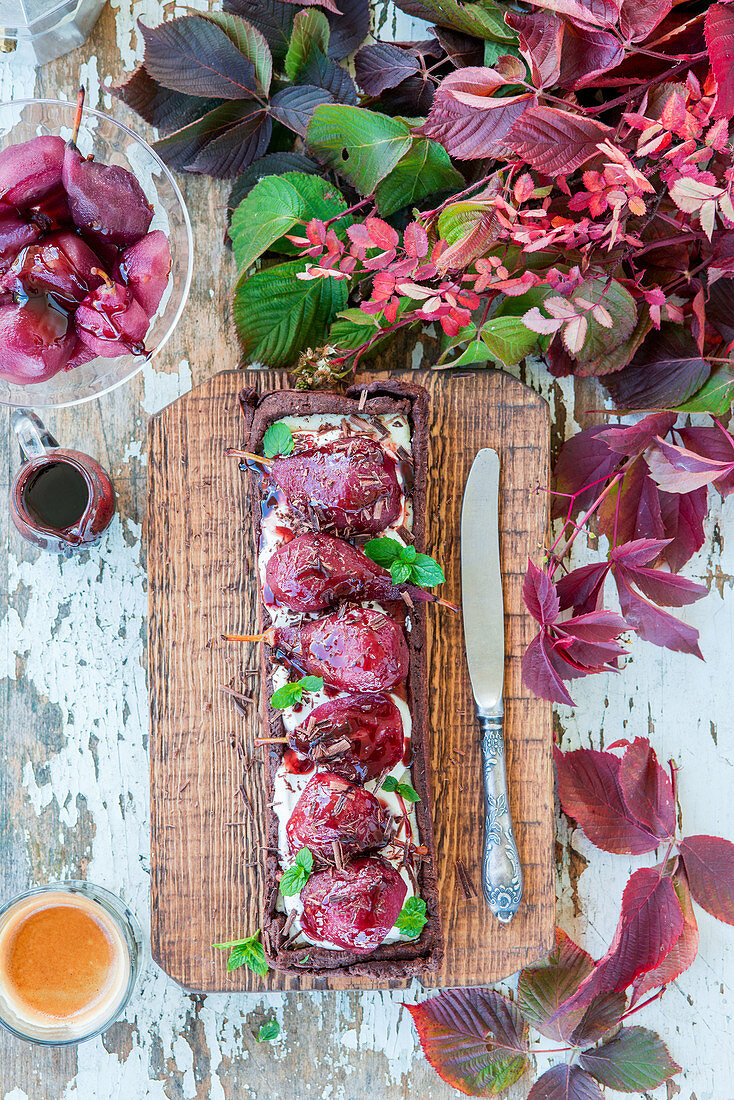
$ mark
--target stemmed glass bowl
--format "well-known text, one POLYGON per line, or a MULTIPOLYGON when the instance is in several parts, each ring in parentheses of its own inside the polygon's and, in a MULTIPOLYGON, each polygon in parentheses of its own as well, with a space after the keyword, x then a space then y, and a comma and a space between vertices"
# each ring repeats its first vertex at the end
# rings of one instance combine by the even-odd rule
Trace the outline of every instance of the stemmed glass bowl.
MULTIPOLYGON (((93 154, 100 163, 120 165, 134 174, 154 209, 150 230, 160 229, 168 236, 172 260, 169 282, 145 339, 148 358, 158 355, 168 341, 182 314, 189 291, 193 266, 193 240, 190 221, 179 187, 167 167, 147 143, 123 124, 97 110, 85 107, 77 143, 83 155, 93 154)), ((13 406, 58 407, 78 404, 100 396, 117 387, 140 371, 147 356, 127 354, 113 359, 99 357, 68 371, 62 370, 43 382, 23 386, 0 378, 0 404, 13 406)), ((0 104, 0 148, 27 141, 38 135, 59 135, 68 140, 72 132, 76 104, 58 100, 26 99, 0 104)))

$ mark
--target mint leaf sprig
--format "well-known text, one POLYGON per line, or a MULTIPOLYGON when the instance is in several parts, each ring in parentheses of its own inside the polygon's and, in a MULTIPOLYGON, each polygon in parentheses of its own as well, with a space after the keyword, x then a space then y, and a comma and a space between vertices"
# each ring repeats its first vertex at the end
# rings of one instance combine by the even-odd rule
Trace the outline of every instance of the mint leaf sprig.
POLYGON ((283 423, 276 422, 267 429, 263 437, 263 452, 265 457, 272 458, 281 455, 285 456, 291 453, 294 447, 294 441, 291 429, 283 423))
POLYGON ((260 1025, 256 1038, 258 1042, 265 1042, 272 1041, 278 1038, 280 1034, 280 1025, 277 1020, 270 1020, 260 1025))
POLYGON ((404 800, 413 803, 421 801, 420 797, 413 787, 407 783, 398 783, 394 776, 387 776, 382 784, 382 789, 389 793, 395 793, 404 800))
POLYGON ((363 552, 377 564, 389 570, 394 584, 410 582, 424 588, 433 587, 445 581, 445 575, 442 567, 429 555, 418 553, 413 546, 403 546, 396 540, 385 535, 367 542, 363 552))
POLYGON ((303 847, 297 853, 294 864, 287 868, 280 879, 280 891, 285 896, 294 896, 300 893, 308 880, 313 869, 314 862, 313 855, 309 848, 303 847))
POLYGON ((408 898, 397 918, 394 925, 401 934, 414 938, 420 935, 427 921, 425 899, 414 896, 408 898))
POLYGON ((285 709, 302 700, 304 692, 314 692, 319 691, 323 688, 324 682, 322 677, 307 675, 296 681, 284 684, 273 693, 270 700, 270 706, 274 709, 285 709))
POLYGON ((260 928, 252 936, 244 939, 213 944, 213 948, 224 949, 230 949, 230 954, 227 963, 227 968, 230 972, 244 965, 258 975, 263 976, 268 972, 269 967, 264 954, 264 949, 259 940, 260 934, 260 928))

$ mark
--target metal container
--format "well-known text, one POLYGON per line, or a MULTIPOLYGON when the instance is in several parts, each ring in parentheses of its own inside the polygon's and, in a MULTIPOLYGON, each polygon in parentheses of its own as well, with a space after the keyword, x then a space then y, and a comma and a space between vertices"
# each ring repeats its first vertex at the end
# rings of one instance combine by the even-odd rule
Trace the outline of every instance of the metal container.
POLYGON ((0 64, 7 62, 12 64, 39 65, 65 54, 84 43, 95 26, 106 0, 0 0, 0 64))

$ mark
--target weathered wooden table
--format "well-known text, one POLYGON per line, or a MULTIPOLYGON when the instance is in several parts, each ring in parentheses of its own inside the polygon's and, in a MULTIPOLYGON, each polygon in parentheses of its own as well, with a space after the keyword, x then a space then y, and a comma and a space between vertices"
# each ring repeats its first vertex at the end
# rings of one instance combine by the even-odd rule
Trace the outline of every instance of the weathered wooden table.
MULTIPOLYGON (((148 920, 148 723, 145 667, 145 438, 147 417, 211 373, 236 366, 238 357, 230 326, 228 293, 234 266, 222 243, 226 189, 205 179, 180 178, 194 225, 196 267, 188 311, 163 355, 129 384, 97 402, 48 416, 49 427, 66 444, 92 453, 114 474, 119 511, 100 548, 63 562, 22 542, 3 507, 1 657, 3 720, 0 726, 0 901, 36 881, 85 876, 122 894, 146 924, 148 920)), ((457 1096, 431 1070, 420 1051, 403 1001, 419 999, 422 991, 191 996, 149 962, 124 1018, 99 1038, 79 1047, 53 1050, 28 1046, 0 1033, 0 1100, 138 1100, 143 1097, 360 1100, 364 1097, 457 1096), (270 1016, 281 1021, 281 1037, 273 1044, 257 1044, 253 1032, 270 1016)), ((564 746, 602 746, 622 736, 649 734, 660 756, 679 761, 682 812, 688 832, 715 832, 734 839, 734 690, 734 497, 724 507, 712 505, 705 548, 687 567, 687 575, 711 585, 710 597, 682 611, 701 631, 706 664, 637 641, 623 676, 591 678, 576 688, 579 705, 575 712, 560 708, 556 721, 564 746)), ((676 1082, 654 1094, 686 1100, 734 1100, 734 932, 698 910, 702 946, 694 966, 635 1021, 659 1030, 685 1072, 676 1082)), ((81 77, 88 87, 88 100, 144 132, 139 120, 99 91, 99 82, 118 80, 141 56, 137 17, 151 25, 184 9, 150 0, 124 0, 106 9, 86 47, 37 71, 0 64, 0 98, 46 96, 73 99, 81 77)), ((557 835, 558 922, 593 953, 602 954, 614 932, 621 893, 631 868, 627 858, 598 853, 560 818, 557 835)), ((550 399, 556 443, 588 420, 586 411, 602 399, 568 380, 552 381, 538 365, 526 378, 550 399)), ((2 414, 3 493, 19 461, 2 414)), ((411 27, 382 12, 383 36, 408 37, 411 27)), ((529 1085, 519 1083, 512 1100, 526 1096, 529 1085)))

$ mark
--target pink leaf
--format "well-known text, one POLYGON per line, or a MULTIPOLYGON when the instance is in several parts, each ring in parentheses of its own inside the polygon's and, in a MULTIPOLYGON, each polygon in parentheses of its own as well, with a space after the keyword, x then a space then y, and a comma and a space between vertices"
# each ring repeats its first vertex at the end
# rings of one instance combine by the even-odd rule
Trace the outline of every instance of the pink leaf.
POLYGON ((547 572, 540 569, 528 558, 528 565, 522 588, 524 602, 535 619, 542 625, 553 623, 558 616, 559 610, 559 601, 554 585, 547 572))
POLYGON ((623 618, 612 611, 601 610, 590 613, 578 615, 556 624, 556 629, 566 634, 591 642, 609 642, 628 629, 627 625, 623 618))
POLYGON ((645 738, 636 738, 625 752, 620 764, 619 783, 626 804, 642 825, 660 839, 671 838, 675 829, 675 802, 670 778, 660 765, 649 741, 645 738))
POLYGON ((428 237, 425 228, 417 222, 411 222, 406 228, 404 232, 404 246, 408 255, 417 258, 422 259, 428 255, 429 245, 428 237))
POLYGON ((734 471, 734 460, 722 461, 706 457, 683 446, 678 446, 657 437, 646 456, 651 475, 660 488, 672 493, 687 493, 725 478, 734 471))
POLYGON ((625 38, 630 41, 639 41, 647 37, 659 24, 672 8, 672 0, 622 0, 620 15, 620 29, 625 38))
POLYGON ((537 1079, 528 1094, 527 1100, 604 1100, 602 1091, 591 1075, 576 1065, 566 1063, 554 1066, 537 1079))
MULTIPOLYGON (((728 431, 724 430, 723 426, 717 422, 715 427, 690 427, 680 429, 679 434, 683 445, 693 451, 710 459, 730 464, 734 462, 734 440, 728 431)), ((714 486, 724 498, 734 491, 734 474, 729 473, 714 481, 714 486)))
POLYGON ((534 85, 539 88, 555 85, 560 74, 561 52, 565 29, 567 25, 564 20, 551 12, 537 10, 525 13, 509 11, 506 15, 506 23, 519 33, 519 50, 530 66, 534 85))
POLYGON ((540 106, 528 108, 514 124, 506 137, 506 144, 535 169, 549 175, 571 172, 598 153, 598 143, 613 134, 610 128, 587 117, 580 117, 554 107, 540 106))
POLYGON ((505 137, 512 126, 529 106, 538 101, 533 93, 526 93, 515 96, 489 98, 487 94, 491 77, 484 77, 474 82, 462 79, 462 72, 493 73, 488 69, 463 69, 445 78, 436 91, 434 100, 424 125, 414 132, 436 140, 453 156, 459 159, 474 159, 500 155, 506 148, 505 137), (459 101, 454 94, 454 89, 463 96, 473 95, 482 101, 479 106, 459 101))
POLYGON ((623 546, 614 547, 610 552, 610 561, 630 569, 649 564, 663 551, 666 545, 666 540, 659 539, 642 538, 628 542, 623 546))
POLYGON ((640 854, 653 850, 659 843, 659 837, 635 817, 625 801, 619 781, 621 761, 611 753, 588 749, 582 749, 564 753, 555 748, 554 755, 557 770, 559 795, 564 812, 575 820, 593 844, 602 850, 619 854, 640 854))
POLYGON ((734 844, 722 838, 704 835, 686 837, 679 845, 693 899, 717 919, 734 925, 734 844))
POLYGON ((712 4, 707 10, 705 20, 705 36, 711 64, 717 85, 717 92, 713 113, 716 118, 731 119, 734 114, 734 8, 724 4, 712 4))
POLYGON ((690 653, 704 660, 698 644, 698 631, 663 611, 633 590, 626 578, 624 570, 615 570, 614 575, 618 590, 620 606, 625 619, 642 638, 660 646, 676 651, 690 653))
POLYGON ((614 26, 618 20, 620 4, 617 0, 534 0, 535 6, 556 12, 584 25, 605 26, 614 26))
POLYGON ((699 933, 686 877, 681 870, 672 878, 673 886, 681 906, 684 922, 679 938, 657 966, 634 981, 631 1005, 635 1004, 651 991, 668 984, 690 967, 697 955, 699 940, 699 933))
POLYGON ((538 697, 572 706, 574 703, 551 659, 552 649, 545 633, 541 632, 532 640, 523 657, 522 666, 523 681, 526 687, 538 697))
POLYGON ((590 976, 582 982, 577 993, 564 1006, 564 1011, 587 1004, 600 993, 623 991, 641 975, 655 968, 678 940, 684 923, 680 904, 670 878, 664 877, 655 868, 642 868, 631 876, 624 891, 620 919, 611 946, 590 976))
POLYGON ((664 437, 676 423, 677 413, 654 413, 643 418, 634 425, 616 425, 601 429, 600 436, 609 446, 611 450, 621 455, 634 456, 641 454, 652 442, 657 435, 664 437))

